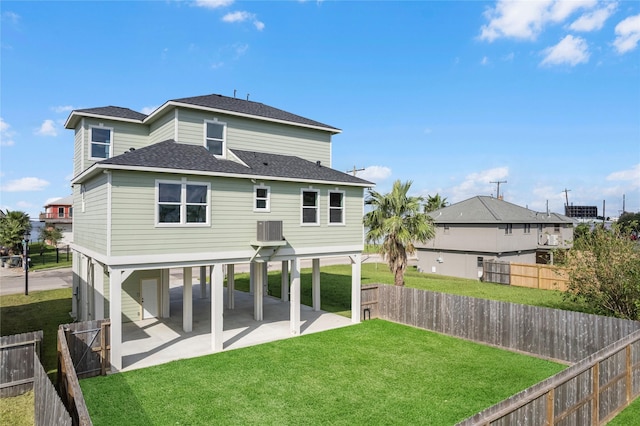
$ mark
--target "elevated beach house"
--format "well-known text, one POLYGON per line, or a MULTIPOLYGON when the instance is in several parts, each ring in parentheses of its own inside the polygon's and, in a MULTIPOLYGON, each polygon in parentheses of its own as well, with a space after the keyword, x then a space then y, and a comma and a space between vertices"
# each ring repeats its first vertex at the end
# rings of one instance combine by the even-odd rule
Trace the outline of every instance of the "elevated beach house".
MULTIPOLYGON (((73 235, 74 313, 78 320, 110 318, 111 369, 122 369, 122 323, 152 317, 169 317, 169 268, 183 268, 183 330, 192 330, 192 268, 199 267, 201 284, 210 276, 211 351, 223 350, 224 269, 231 278, 236 264, 250 264, 254 297, 254 318, 261 321, 267 262, 282 262, 283 298, 290 298, 290 333, 300 333, 300 259, 313 260, 313 309, 320 310, 319 258, 341 256, 352 259, 352 283, 352 322, 360 322, 360 260, 363 247, 363 191, 373 183, 330 168, 332 136, 341 132, 337 128, 260 103, 215 94, 170 100, 148 115, 125 108, 111 106, 73 110, 64 125, 75 132, 73 195, 73 235)), ((233 279, 228 279, 227 306, 233 308, 233 279)))

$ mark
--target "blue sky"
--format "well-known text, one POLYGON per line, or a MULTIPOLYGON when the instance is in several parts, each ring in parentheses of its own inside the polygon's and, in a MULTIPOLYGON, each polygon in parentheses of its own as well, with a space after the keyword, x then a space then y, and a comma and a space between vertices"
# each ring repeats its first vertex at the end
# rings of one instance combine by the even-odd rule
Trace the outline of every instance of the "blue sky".
POLYGON ((0 48, 0 208, 25 211, 35 218, 46 202, 70 194, 74 133, 62 127, 71 109, 116 105, 147 113, 170 99, 214 93, 251 99, 320 121, 344 130, 333 139, 333 167, 337 169, 366 168, 359 175, 377 183, 377 191, 387 192, 394 180, 412 180, 414 195, 440 194, 452 203, 477 195, 497 195, 495 181, 508 181, 499 187, 506 200, 536 210, 562 212, 567 188, 570 204, 606 206, 606 216, 618 216, 625 195, 627 211, 640 211, 640 3, 636 1, 414 1, 401 2, 325 1, 240 2, 226 1, 0 2, 1 31, 0 48))

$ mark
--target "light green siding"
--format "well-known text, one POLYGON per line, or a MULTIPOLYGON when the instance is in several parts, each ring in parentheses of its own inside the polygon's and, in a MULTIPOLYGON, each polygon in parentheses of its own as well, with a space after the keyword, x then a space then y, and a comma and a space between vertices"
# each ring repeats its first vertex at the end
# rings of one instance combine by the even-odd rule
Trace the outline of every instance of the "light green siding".
MULTIPOLYGON (((210 227, 178 227, 164 228, 155 226, 155 179, 172 179, 172 175, 114 171, 112 190, 112 255, 137 255, 250 250, 249 242, 256 239, 256 223, 261 220, 283 220, 283 235, 293 248, 328 247, 362 245, 362 188, 338 188, 345 191, 346 226, 328 226, 328 190, 336 190, 335 186, 317 185, 313 187, 320 190, 320 226, 301 226, 301 188, 309 186, 295 183, 266 181, 263 183, 271 188, 271 213, 253 212, 253 184, 249 179, 189 177, 189 181, 211 183, 211 196, 210 227)), ((173 175, 174 180, 180 180, 181 176, 173 175)))
POLYGON ((83 141, 83 130, 80 126, 75 129, 74 140, 74 166, 73 173, 75 177, 83 170, 82 165, 83 153, 82 155, 83 141))
POLYGON ((149 144, 152 144, 160 142, 171 139, 174 139, 175 135, 175 115, 173 109, 152 123, 149 127, 149 144))
POLYGON ((216 119, 227 124, 227 148, 297 156, 312 162, 321 161, 323 165, 331 166, 331 133, 288 125, 208 112, 179 109, 178 142, 197 145, 204 145, 204 121, 216 119))
POLYGON ((78 245, 102 254, 107 254, 107 203, 108 191, 107 184, 108 178, 106 174, 101 174, 93 179, 81 185, 74 185, 73 191, 74 195, 74 213, 73 217, 74 237, 74 243, 78 245), (83 196, 84 198, 84 210, 83 207, 83 196))
POLYGON ((100 127, 100 126, 113 129, 111 152, 112 157, 127 152, 132 148, 137 149, 149 145, 149 133, 148 126, 141 124, 132 123, 101 119, 86 118, 83 120, 84 126, 82 141, 84 147, 83 162, 84 169, 88 168, 97 161, 90 158, 90 127, 100 127))

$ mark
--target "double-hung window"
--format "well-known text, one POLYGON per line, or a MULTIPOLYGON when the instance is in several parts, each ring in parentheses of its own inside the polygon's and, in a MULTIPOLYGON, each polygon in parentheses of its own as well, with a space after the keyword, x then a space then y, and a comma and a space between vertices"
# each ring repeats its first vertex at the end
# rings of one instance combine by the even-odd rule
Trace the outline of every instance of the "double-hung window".
POLYGON ((319 225, 319 193, 317 190, 309 189, 302 189, 301 194, 302 204, 301 221, 303 225, 319 225))
POLYGON ((215 156, 225 157, 226 123, 215 121, 205 121, 205 127, 204 131, 205 135, 205 147, 215 156))
POLYGON ((156 223, 160 226, 175 226, 180 225, 205 226, 209 226, 209 200, 210 186, 208 183, 190 182, 183 178, 182 181, 156 181, 157 197, 156 223))
POLYGON ((64 207, 58 207, 58 218, 64 218, 64 207))
POLYGON ((90 155, 91 159, 103 159, 110 158, 113 130, 114 129, 102 127, 90 127, 90 155))
POLYGON ((345 225, 344 198, 344 191, 339 191, 329 191, 328 195, 329 209, 329 219, 328 221, 330 225, 345 225))
POLYGON ((254 198, 255 196, 254 205, 254 211, 259 212, 270 212, 270 187, 264 186, 254 186, 254 198))

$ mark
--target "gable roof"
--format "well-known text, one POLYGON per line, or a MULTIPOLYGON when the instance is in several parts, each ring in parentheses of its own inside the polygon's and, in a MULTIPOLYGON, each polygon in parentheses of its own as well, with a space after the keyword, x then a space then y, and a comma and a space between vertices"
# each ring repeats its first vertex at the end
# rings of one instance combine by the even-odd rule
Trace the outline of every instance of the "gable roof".
POLYGON ((69 129, 74 128, 82 117, 91 117, 149 124, 169 109, 179 107, 194 108, 209 111, 216 112, 293 125, 327 131, 333 133, 340 133, 341 129, 276 108, 261 103, 214 94, 200 96, 181 98, 168 101, 148 115, 126 108, 114 106, 110 106, 73 110, 65 123, 65 128, 69 129))
POLYGON ((51 201, 44 205, 45 208, 49 206, 58 205, 69 205, 69 206, 73 205, 73 195, 71 195, 51 201))
POLYGON ((104 169, 113 169, 162 172, 169 173, 237 177, 339 184, 353 186, 369 187, 375 184, 334 169, 293 156, 238 150, 230 150, 240 161, 216 158, 204 146, 177 143, 173 140, 167 140, 113 157, 96 163, 74 179, 72 183, 80 183, 90 176, 104 169))
POLYGON ((437 224, 485 224, 508 223, 573 223, 573 220, 561 214, 538 212, 495 198, 487 196, 476 196, 441 209, 434 211, 429 214, 437 224))

